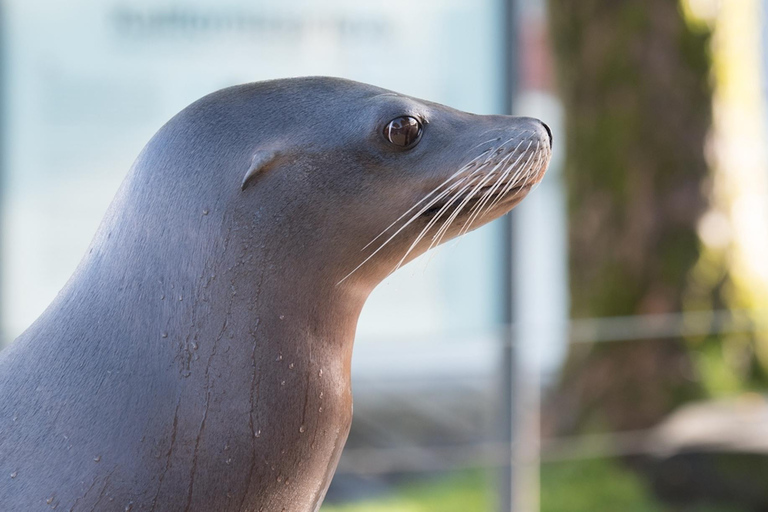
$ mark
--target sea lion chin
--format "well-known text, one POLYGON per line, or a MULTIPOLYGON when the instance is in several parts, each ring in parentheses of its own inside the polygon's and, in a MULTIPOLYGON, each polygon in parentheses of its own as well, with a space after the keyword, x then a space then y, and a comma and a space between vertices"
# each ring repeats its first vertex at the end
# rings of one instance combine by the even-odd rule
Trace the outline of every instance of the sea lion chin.
POLYGON ((262 82, 223 89, 192 104, 164 125, 143 150, 122 185, 82 262, 62 291, 39 319, 0 355, 0 506, 1 510, 198 511, 311 511, 319 508, 345 442, 351 419, 350 362, 357 317, 369 292, 389 273, 426 250, 497 218, 515 206, 543 176, 551 154, 551 135, 541 121, 525 118, 474 115, 352 81, 317 77, 262 82))

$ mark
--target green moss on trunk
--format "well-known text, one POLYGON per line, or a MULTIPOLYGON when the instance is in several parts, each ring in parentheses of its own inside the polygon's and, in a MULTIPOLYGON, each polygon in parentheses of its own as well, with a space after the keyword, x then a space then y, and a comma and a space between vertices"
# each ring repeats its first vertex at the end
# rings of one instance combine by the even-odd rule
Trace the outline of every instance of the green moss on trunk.
MULTIPOLYGON (((577 318, 674 312, 681 311, 689 274, 699 258, 700 245, 695 225, 707 206, 705 185, 708 174, 704 148, 711 121, 712 88, 710 82, 709 32, 687 24, 676 0, 550 0, 550 18, 561 92, 567 114, 567 153, 566 176, 568 191, 572 314, 577 318)), ((595 426, 632 429, 649 426, 682 401, 701 395, 701 386, 695 382, 687 346, 683 340, 652 340, 636 342, 609 343, 570 353, 559 403, 561 426, 567 430, 579 430, 595 426)))

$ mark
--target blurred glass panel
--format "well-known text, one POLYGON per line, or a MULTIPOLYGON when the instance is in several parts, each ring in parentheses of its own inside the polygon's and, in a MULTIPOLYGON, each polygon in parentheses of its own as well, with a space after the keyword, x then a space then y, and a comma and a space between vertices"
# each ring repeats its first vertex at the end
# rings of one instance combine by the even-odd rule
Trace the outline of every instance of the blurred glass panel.
MULTIPOLYGON (((480 113, 498 112, 501 107, 501 26, 498 0, 405 2, 305 1, 224 2, 72 1, 13 0, 5 3, 6 48, 5 167, 2 297, 3 340, 10 341, 33 321, 59 290, 79 260, 118 185, 141 147, 166 120, 196 98, 227 85, 278 77, 318 74, 348 77, 480 113)), ((427 266, 413 265, 381 286, 371 299, 360 324, 360 336, 387 336, 487 327, 497 319, 497 271, 496 228, 489 227, 439 255, 427 266)))
MULTIPOLYGON (((330 75, 354 79, 477 113, 499 113, 503 107, 503 21, 501 0, 442 0, 367 2, 356 0, 225 1, 71 0, 10 0, 4 3, 5 50, 4 165, 1 302, 2 342, 10 342, 40 314, 73 272, 126 171, 145 143, 162 124, 190 102, 216 89, 239 83, 289 76, 330 75)), ((483 466, 485 458, 466 462, 461 448, 443 458, 421 455, 415 467, 391 447, 436 443, 461 445, 483 441, 493 431, 495 374, 498 364, 501 291, 501 226, 496 222, 399 271, 373 293, 360 319, 353 374, 356 397, 356 422, 333 496, 343 497, 396 484, 407 474, 427 474, 447 469, 483 466), (390 468, 360 467, 364 463, 392 460, 390 468), (372 448, 387 450, 387 458, 358 451, 372 448)), ((483 498, 488 481, 481 472, 457 477, 460 484, 483 498)))

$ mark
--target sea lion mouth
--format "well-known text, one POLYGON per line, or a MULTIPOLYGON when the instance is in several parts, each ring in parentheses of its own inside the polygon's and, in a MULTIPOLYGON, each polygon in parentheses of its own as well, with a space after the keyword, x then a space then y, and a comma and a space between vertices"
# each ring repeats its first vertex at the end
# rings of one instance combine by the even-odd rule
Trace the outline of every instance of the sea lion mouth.
POLYGON ((509 200, 517 197, 521 192, 530 190, 533 186, 532 184, 520 184, 508 188, 503 184, 499 186, 484 186, 475 191, 468 191, 456 196, 437 202, 420 214, 425 218, 432 218, 441 213, 445 214, 450 209, 450 205, 454 205, 458 208, 463 208, 458 214, 464 213, 468 214, 482 208, 483 204, 491 205, 488 209, 504 204, 509 200))

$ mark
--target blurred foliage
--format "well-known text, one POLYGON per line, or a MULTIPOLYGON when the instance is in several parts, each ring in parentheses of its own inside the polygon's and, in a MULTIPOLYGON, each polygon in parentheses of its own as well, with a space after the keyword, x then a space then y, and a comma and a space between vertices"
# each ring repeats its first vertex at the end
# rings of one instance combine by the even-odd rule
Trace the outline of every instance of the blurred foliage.
POLYGON ((596 460, 550 463, 542 466, 541 475, 541 512, 613 512, 619 510, 623 512, 663 512, 665 509, 655 501, 650 492, 636 474, 610 460, 596 460))
MULTIPOLYGON (((566 180, 568 189, 571 304, 573 317, 598 317, 682 312, 692 273, 702 253, 696 225, 708 205, 709 171, 705 156, 705 146, 712 119, 710 32, 706 25, 688 22, 676 0, 550 0, 550 21, 561 95, 566 109, 566 180)), ((695 360, 685 339, 668 339, 605 344, 571 350, 555 406, 557 430, 567 432, 602 429, 636 429, 650 427, 683 402, 705 396, 695 360)), ((716 282, 706 293, 721 294, 716 282)))
MULTIPOLYGON (((542 464, 541 475, 541 512, 672 512, 669 508, 656 501, 644 481, 634 472, 613 460, 596 459, 592 460, 549 463, 542 464)), ((489 512, 496 509, 492 499, 496 475, 491 472, 471 471, 456 474, 439 480, 424 481, 404 485, 393 494, 382 498, 337 505, 327 504, 322 507, 321 512, 489 512)), ((676 507, 675 512, 745 512, 741 509, 701 506, 693 506, 682 510, 676 507)))
POLYGON ((541 472, 541 512, 613 512, 618 510, 626 512, 746 512, 743 508, 696 504, 698 505, 668 507, 657 501, 645 480, 616 460, 604 459, 593 459, 578 461, 552 462, 543 465, 541 472))
POLYGON ((701 223, 700 231, 705 242, 703 253, 691 275, 685 306, 689 310, 725 309, 749 311, 753 328, 751 333, 734 332, 713 336, 691 337, 688 342, 694 349, 694 360, 709 395, 719 397, 743 390, 764 390, 768 382, 768 326, 765 321, 765 312, 768 307, 768 274, 766 268, 768 245, 766 216, 760 213, 768 183, 768 152, 765 148, 766 130, 766 102, 764 72, 765 49, 761 43, 765 29, 762 0, 745 0, 737 2, 703 2, 699 0, 684 0, 683 4, 694 23, 715 27, 712 48, 712 66, 715 79, 714 108, 716 112, 710 147, 713 186, 710 209, 701 223))
POLYGON ((664 458, 649 458, 635 466, 647 476, 659 498, 670 506, 679 508, 692 503, 721 504, 739 504, 742 510, 753 512, 760 512, 768 510, 768 493, 763 476, 768 469, 768 459, 765 454, 730 449, 720 450, 691 448, 664 458))
POLYGON ((479 512, 487 512, 495 509, 494 484, 491 475, 480 471, 473 471, 460 473, 434 481, 425 481, 402 485, 394 494, 378 499, 340 505, 324 504, 320 512, 479 512))

